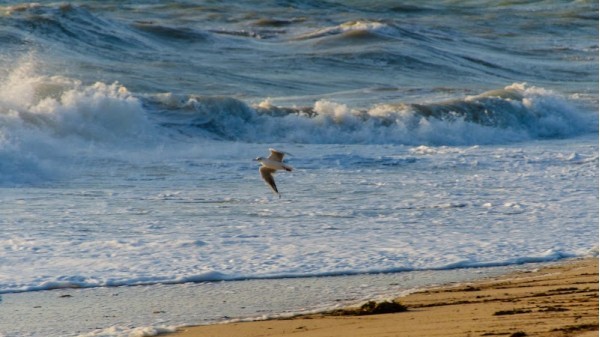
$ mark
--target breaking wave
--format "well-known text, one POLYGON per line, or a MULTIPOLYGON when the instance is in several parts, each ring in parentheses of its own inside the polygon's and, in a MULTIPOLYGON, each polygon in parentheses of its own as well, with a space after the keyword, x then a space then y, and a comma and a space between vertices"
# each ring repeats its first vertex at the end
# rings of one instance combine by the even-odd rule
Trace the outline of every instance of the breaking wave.
POLYGON ((367 109, 355 109, 345 104, 322 100, 309 107, 281 107, 273 105, 267 100, 253 106, 231 97, 192 97, 169 94, 154 96, 147 101, 159 123, 170 128, 174 128, 190 136, 199 135, 215 139, 251 142, 267 142, 364 144, 451 145, 493 144, 534 139, 563 138, 597 131, 597 114, 587 112, 568 99, 548 90, 521 84, 513 84, 502 89, 486 92, 480 95, 436 103, 388 103, 375 105, 367 109))
POLYGON ((328 100, 319 100, 307 107, 285 107, 273 105, 268 99, 253 105, 231 97, 222 97, 163 94, 135 94, 119 83, 108 84, 99 82, 88 85, 64 76, 37 76, 31 62, 24 62, 5 78, 0 88, 0 138, 5 150, 7 143, 23 143, 38 137, 45 137, 55 140, 82 141, 123 146, 155 144, 174 134, 182 134, 187 137, 215 140, 229 140, 253 143, 273 142, 343 144, 465 145, 480 144, 493 144, 534 139, 565 138, 598 131, 598 114, 582 108, 578 102, 546 89, 516 83, 501 89, 441 102, 417 103, 382 103, 363 109, 328 100))
POLYGON ((62 174, 62 160, 90 156, 95 157, 120 153, 125 156, 139 150, 199 141, 231 141, 253 143, 357 144, 456 145, 496 144, 534 139, 567 138, 598 131, 598 114, 581 107, 583 103, 562 96, 552 91, 523 84, 513 84, 501 89, 441 102, 425 103, 380 103, 365 109, 327 100, 318 100, 312 106, 302 107, 277 106, 266 100, 257 104, 250 104, 231 97, 133 93, 119 83, 108 84, 101 82, 86 84, 68 77, 37 75, 35 56, 30 56, 3 77, 0 91, 0 183, 28 183, 62 174))

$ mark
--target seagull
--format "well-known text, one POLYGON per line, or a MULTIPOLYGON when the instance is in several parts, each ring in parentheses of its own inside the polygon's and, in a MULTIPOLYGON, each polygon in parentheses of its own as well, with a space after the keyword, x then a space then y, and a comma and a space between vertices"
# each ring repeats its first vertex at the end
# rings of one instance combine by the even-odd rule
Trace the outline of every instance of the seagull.
POLYGON ((267 158, 261 157, 257 157, 254 161, 260 162, 262 166, 258 169, 263 179, 281 199, 281 196, 277 189, 273 175, 277 170, 284 170, 290 172, 294 169, 292 167, 283 163, 283 158, 286 153, 270 148, 270 156, 267 158))

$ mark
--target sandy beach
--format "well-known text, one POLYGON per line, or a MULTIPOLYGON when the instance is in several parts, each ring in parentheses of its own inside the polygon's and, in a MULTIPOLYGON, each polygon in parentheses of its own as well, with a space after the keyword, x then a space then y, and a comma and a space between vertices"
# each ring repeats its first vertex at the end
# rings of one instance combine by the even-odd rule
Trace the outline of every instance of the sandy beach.
POLYGON ((585 337, 598 336, 598 258, 591 258, 550 265, 536 270, 512 274, 465 284, 452 284, 423 290, 398 299, 395 303, 401 303, 407 311, 384 314, 358 314, 361 308, 352 308, 319 314, 305 315, 287 319, 221 324, 183 328, 168 336, 179 337, 198 337, 203 336, 220 337, 239 336, 252 337, 265 336, 270 337, 281 336, 314 337, 337 336, 405 336, 409 337, 456 336, 580 336, 585 337))

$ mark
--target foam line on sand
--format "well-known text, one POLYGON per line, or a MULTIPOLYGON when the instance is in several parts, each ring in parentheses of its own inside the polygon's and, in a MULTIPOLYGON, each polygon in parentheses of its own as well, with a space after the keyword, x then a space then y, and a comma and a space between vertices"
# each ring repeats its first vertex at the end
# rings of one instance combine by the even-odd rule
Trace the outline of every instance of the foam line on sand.
POLYGON ((178 332, 168 335, 174 337, 198 337, 202 336, 221 337, 237 336, 252 337, 262 336, 267 337, 285 336, 306 337, 347 336, 403 336, 407 337, 462 336, 546 336, 550 337, 578 336, 585 337, 598 336, 598 257, 553 264, 533 271, 514 273, 506 276, 469 283, 447 285, 423 290, 398 299, 409 310, 397 313, 355 316, 356 310, 342 311, 298 316, 293 318, 222 324, 181 328, 178 332))

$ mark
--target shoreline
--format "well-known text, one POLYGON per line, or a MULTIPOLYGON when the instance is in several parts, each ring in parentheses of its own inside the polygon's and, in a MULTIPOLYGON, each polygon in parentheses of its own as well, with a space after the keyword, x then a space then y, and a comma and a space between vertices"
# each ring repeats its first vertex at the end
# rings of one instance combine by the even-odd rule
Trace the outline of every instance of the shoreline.
POLYGON ((598 257, 561 261, 532 271, 513 272, 502 276, 487 278, 470 282, 457 283, 425 288, 395 300, 408 308, 407 312, 367 315, 354 315, 356 307, 320 313, 256 321, 215 324, 179 328, 176 333, 160 334, 167 337, 234 336, 294 336, 313 337, 336 336, 409 336, 419 337, 432 336, 557 336, 578 336, 585 337, 598 336, 598 257))
POLYGON ((235 282, 212 282, 89 288, 71 288, 19 293, 3 294, 0 309, 0 331, 7 336, 53 336, 64 335, 75 336, 86 331, 93 335, 122 336, 154 335, 166 332, 173 332, 179 327, 292 317, 347 307, 371 300, 386 300, 435 285, 463 283, 508 274, 518 270, 531 269, 552 262, 513 266, 421 271, 383 274, 364 274, 345 276, 250 280, 235 282), (64 317, 59 322, 57 316, 64 317))

